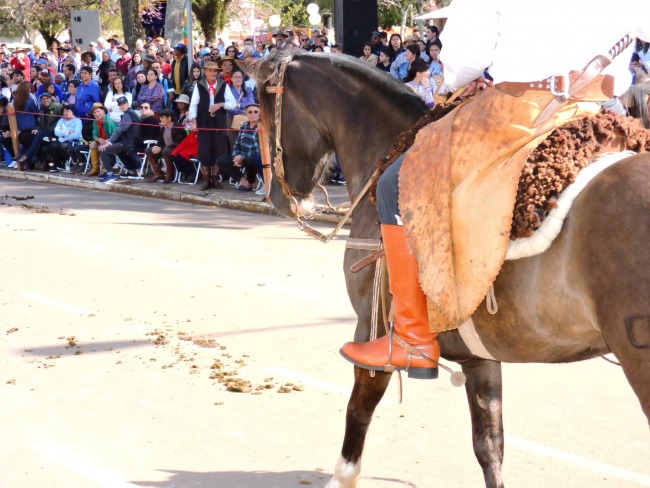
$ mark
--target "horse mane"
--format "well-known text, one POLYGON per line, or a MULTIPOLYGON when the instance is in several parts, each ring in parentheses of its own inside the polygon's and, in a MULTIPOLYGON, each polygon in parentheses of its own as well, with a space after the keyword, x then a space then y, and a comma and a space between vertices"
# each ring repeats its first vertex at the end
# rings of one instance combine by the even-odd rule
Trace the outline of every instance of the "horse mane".
POLYGON ((412 146, 419 131, 427 125, 440 119, 453 110, 460 102, 460 100, 449 105, 441 104, 435 105, 432 109, 428 111, 410 128, 404 131, 397 136, 393 142, 387 156, 379 160, 377 164, 377 170, 373 175, 370 190, 370 197, 372 202, 376 205, 376 189, 378 181, 382 174, 396 161, 399 156, 403 154, 412 146))

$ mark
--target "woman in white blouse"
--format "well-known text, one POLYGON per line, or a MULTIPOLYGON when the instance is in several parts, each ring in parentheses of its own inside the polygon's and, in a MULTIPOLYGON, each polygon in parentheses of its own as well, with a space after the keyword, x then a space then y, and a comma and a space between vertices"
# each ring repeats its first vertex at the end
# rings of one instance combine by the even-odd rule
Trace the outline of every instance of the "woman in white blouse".
POLYGON ((112 120, 116 122, 120 122, 123 112, 118 108, 117 99, 123 96, 127 98, 130 106, 132 102, 132 94, 125 90, 124 81, 122 77, 116 77, 109 86, 109 90, 106 97, 104 104, 112 120))
POLYGON ((376 67, 378 60, 378 56, 372 53, 372 45, 368 42, 363 43, 363 55, 359 59, 367 64, 372 67, 376 67))

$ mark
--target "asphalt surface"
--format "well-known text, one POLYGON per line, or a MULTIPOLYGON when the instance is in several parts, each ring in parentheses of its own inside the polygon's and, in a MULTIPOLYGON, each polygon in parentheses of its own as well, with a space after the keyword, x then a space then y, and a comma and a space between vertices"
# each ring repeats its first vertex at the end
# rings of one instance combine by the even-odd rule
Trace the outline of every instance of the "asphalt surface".
MULTIPOLYGON (((0 433, 0 488, 224 487, 229 488, 323 486, 332 473, 343 439, 345 408, 352 385, 352 369, 337 353, 341 344, 352 337, 356 320, 343 285, 342 258, 347 230, 326 246, 304 235, 289 219, 181 201, 0 178, 0 433)), ((621 488, 650 486, 650 434, 648 423, 620 369, 600 359, 567 365, 504 365, 505 486, 524 487, 621 488)), ((471 429, 464 389, 452 387, 447 376, 433 382, 404 380, 404 402, 398 405, 396 377, 373 418, 364 455, 360 488, 460 488, 483 486, 482 476, 471 447, 471 429)))

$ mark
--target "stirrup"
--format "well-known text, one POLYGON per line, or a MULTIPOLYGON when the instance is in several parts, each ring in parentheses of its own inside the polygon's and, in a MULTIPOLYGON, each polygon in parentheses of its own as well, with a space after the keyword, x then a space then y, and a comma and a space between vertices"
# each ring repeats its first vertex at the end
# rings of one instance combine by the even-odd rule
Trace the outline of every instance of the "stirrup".
POLYGON ((439 362, 428 356, 410 345, 406 340, 399 336, 394 331, 394 322, 391 322, 389 330, 389 344, 388 363, 383 367, 383 371, 391 373, 402 370, 406 371, 409 378, 418 379, 434 379, 438 378, 438 366, 439 362), (409 353, 409 362, 405 368, 397 367, 392 364, 393 340, 409 353), (431 362, 434 366, 430 368, 410 368, 412 356, 420 357, 431 362))

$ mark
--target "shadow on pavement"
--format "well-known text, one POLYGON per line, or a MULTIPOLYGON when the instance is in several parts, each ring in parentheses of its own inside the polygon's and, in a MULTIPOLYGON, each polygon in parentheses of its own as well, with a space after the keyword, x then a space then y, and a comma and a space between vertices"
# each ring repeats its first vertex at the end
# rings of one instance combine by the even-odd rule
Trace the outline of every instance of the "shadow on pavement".
MULTIPOLYGON (((215 488, 295 488, 301 486, 311 486, 315 488, 322 488, 333 475, 324 472, 314 471, 295 471, 279 472, 257 471, 248 472, 240 471, 210 472, 165 471, 171 475, 167 481, 130 481, 137 486, 144 488, 193 488, 197 486, 215 488)), ((367 481, 374 481, 373 486, 389 488, 405 487, 416 488, 413 483, 395 479, 372 477, 363 477, 367 481)))

